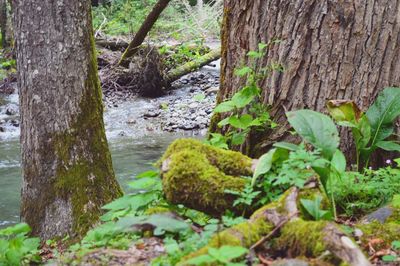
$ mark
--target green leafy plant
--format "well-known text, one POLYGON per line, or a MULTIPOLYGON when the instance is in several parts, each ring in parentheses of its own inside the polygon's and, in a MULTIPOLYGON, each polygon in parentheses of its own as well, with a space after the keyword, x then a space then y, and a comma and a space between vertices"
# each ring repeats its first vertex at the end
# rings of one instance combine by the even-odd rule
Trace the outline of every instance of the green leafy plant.
POLYGON ((211 248, 213 247, 208 248, 208 254, 198 256, 191 259, 187 261, 187 264, 192 265, 207 265, 215 263, 219 265, 233 266, 246 265, 245 263, 232 262, 238 259, 245 255, 248 251, 247 249, 239 246, 223 246, 219 248, 211 248))
MULTIPOLYGON (((400 178, 400 169, 389 167, 388 167, 375 170, 367 169, 362 173, 354 172, 347 172, 342 175, 341 179, 334 180, 331 185, 339 211, 344 212, 346 215, 356 217, 356 218, 371 212, 380 207, 390 202, 400 190, 400 185, 398 181, 400 178)), ((397 200, 393 199, 393 203, 397 200)))
POLYGON ((36 262, 40 262, 40 258, 38 255, 40 242, 39 238, 31 238, 27 236, 31 230, 29 226, 25 223, 21 223, 13 226, 8 227, 4 229, 0 230, 0 265, 15 265, 17 266, 23 263, 36 262))
POLYGON ((242 191, 225 190, 225 192, 234 195, 238 196, 236 200, 234 201, 233 206, 235 206, 240 205, 244 207, 244 213, 246 209, 246 207, 251 206, 253 202, 256 198, 261 192, 262 191, 254 191, 254 187, 249 183, 248 182, 242 191))
POLYGON ((332 214, 331 212, 326 210, 322 210, 321 207, 322 197, 318 195, 319 196, 316 196, 314 200, 302 199, 300 199, 301 205, 310 216, 312 216, 315 221, 324 220, 331 220, 332 218, 332 214))
POLYGON ((400 88, 386 88, 380 93, 375 101, 369 108, 365 114, 361 112, 358 106, 352 101, 329 101, 327 105, 329 111, 332 117, 342 126, 350 127, 355 141, 357 160, 357 167, 360 168, 362 163, 366 167, 368 167, 370 155, 378 148, 389 151, 400 151, 400 145, 397 141, 387 140, 394 132, 394 122, 400 114, 400 88))
MULTIPOLYGON (((276 125, 270 118, 268 107, 260 103, 260 96, 261 90, 258 85, 258 82, 273 71, 283 71, 283 67, 277 64, 273 64, 267 67, 260 67, 256 60, 265 56, 265 52, 267 47, 277 42, 278 41, 274 41, 268 44, 259 43, 258 51, 250 51, 247 55, 251 60, 251 66, 246 66, 236 70, 235 73, 238 77, 246 78, 246 85, 240 90, 233 95, 231 99, 223 102, 217 105, 214 110, 214 113, 229 113, 229 115, 218 123, 218 127, 227 127, 229 131, 224 134, 226 138, 226 142, 227 146, 239 145, 243 144, 248 134, 253 130, 264 130, 267 128, 274 128, 276 125)), ((212 134, 209 143, 213 143, 214 136, 212 134)))

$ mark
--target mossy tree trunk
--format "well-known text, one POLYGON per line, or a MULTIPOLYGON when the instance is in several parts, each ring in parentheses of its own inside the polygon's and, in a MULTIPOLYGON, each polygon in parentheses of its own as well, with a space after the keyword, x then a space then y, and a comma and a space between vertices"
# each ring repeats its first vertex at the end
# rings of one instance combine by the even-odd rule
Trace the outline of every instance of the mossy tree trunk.
POLYGON ((6 48, 8 47, 7 30, 8 25, 7 20, 7 1, 5 0, 0 0, 0 19, 1 37, 1 42, 2 48, 6 48))
MULTIPOLYGON (((266 0, 225 0, 222 36, 222 50, 221 87, 218 97, 219 102, 229 98, 244 85, 245 80, 234 75, 234 69, 250 62, 245 53, 251 50, 256 50, 259 43, 267 43, 274 39, 283 41, 269 48, 265 57, 259 60, 259 64, 268 65, 274 62, 280 62, 287 69, 282 73, 274 73, 260 82, 263 103, 271 106, 272 117, 281 125, 278 129, 255 136, 251 136, 247 141, 247 147, 240 148, 250 155, 259 155, 267 150, 274 141, 287 139, 291 137, 285 117, 285 111, 307 108, 319 111, 325 111, 325 104, 327 99, 352 99, 365 109, 370 105, 380 90, 387 86, 400 86, 400 0, 338 1, 266 0)), ((353 157, 351 137, 348 132, 344 132, 342 147, 349 158, 353 157)), ((219 119, 215 117, 210 131, 219 131, 216 125, 219 119)))
POLYGON ((96 221, 101 213, 101 206, 121 195, 121 190, 115 178, 104 129, 102 97, 97 71, 97 63, 95 54, 91 16, 91 2, 78 0, 59 1, 45 0, 14 0, 14 19, 21 116, 21 140, 23 177, 22 192, 21 216, 33 229, 32 233, 44 239, 68 235, 72 237, 80 237, 96 221))

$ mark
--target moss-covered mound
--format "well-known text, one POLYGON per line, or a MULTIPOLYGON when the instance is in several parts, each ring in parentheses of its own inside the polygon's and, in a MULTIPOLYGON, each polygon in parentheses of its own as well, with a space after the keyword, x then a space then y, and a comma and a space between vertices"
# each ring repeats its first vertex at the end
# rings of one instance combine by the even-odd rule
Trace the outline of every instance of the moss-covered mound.
POLYGON ((163 188, 166 198, 172 203, 179 204, 183 204, 187 207, 202 211, 208 214, 216 216, 223 214, 226 210, 230 209, 239 214, 242 210, 238 207, 232 207, 236 196, 225 192, 228 190, 241 191, 244 187, 247 181, 241 176, 247 176, 252 174, 252 159, 237 152, 220 149, 204 144, 199 141, 191 139, 180 139, 171 144, 159 163, 162 170, 163 188))

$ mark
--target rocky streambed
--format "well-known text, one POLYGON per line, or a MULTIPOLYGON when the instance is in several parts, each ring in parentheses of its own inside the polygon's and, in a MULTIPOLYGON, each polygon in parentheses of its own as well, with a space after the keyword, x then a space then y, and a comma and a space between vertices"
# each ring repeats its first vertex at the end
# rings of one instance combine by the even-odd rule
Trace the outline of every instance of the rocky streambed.
MULTIPOLYGON (((204 67, 198 71, 185 76, 173 83, 172 89, 168 90, 166 95, 153 99, 145 98, 129 95, 129 97, 120 92, 110 93, 104 98, 105 106, 105 120, 108 137, 121 136, 132 136, 143 135, 151 131, 164 131, 168 132, 195 131, 196 134, 204 134, 209 124, 219 85, 219 63, 218 61, 209 66, 204 67)), ((16 84, 12 82, 7 85, 8 96, 0 93, 0 140, 3 139, 16 137, 19 133, 19 116, 18 97, 16 90, 16 84)))

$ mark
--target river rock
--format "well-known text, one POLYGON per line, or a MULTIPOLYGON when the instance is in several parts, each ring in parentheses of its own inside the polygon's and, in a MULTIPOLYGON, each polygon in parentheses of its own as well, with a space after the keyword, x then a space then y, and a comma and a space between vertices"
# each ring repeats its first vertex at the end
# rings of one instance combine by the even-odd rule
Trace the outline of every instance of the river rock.
POLYGON ((392 208, 387 206, 388 207, 384 207, 380 208, 379 209, 364 217, 362 220, 365 223, 370 223, 368 222, 378 221, 381 223, 385 223, 388 218, 393 214, 393 210, 392 208))

